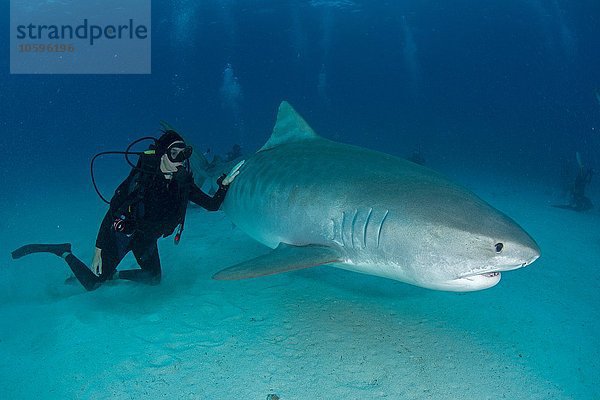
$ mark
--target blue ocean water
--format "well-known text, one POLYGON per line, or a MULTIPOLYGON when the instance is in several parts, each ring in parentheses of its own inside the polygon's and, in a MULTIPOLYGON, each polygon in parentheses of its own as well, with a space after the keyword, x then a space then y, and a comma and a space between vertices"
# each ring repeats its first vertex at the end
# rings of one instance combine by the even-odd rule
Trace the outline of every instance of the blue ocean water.
MULTIPOLYGON (((15 306, 4 313, 18 320, 20 307, 39 304, 81 295, 47 289, 63 280, 41 268, 18 272, 7 254, 15 247, 30 240, 71 241, 82 250, 91 246, 104 209, 89 181, 89 160, 97 151, 121 150, 138 137, 157 134, 160 120, 165 120, 186 134, 199 150, 223 155, 236 143, 251 154, 269 138, 278 104, 284 99, 293 104, 322 136, 404 157, 420 151, 427 164, 477 191, 541 236, 543 257, 538 263, 553 272, 543 288, 520 281, 511 289, 525 291, 538 324, 550 332, 563 320, 551 318, 553 302, 575 301, 560 311, 576 313, 574 334, 542 343, 547 347, 530 352, 540 357, 556 355, 555 370, 546 369, 538 359, 522 368, 539 374, 566 398, 598 398, 598 365, 584 356, 598 354, 592 342, 600 332, 596 324, 600 304, 594 267, 598 265, 598 210, 573 215, 545 212, 551 203, 564 201, 564 182, 574 176, 576 151, 587 166, 600 167, 600 2, 552 0, 502 1, 440 1, 264 0, 183 0, 152 3, 152 75, 9 75, 9 40, 0 41, 2 64, 0 71, 0 146, 6 150, 0 160, 3 254, 3 299, 15 306), (589 280, 570 269, 568 290, 553 300, 548 282, 561 286, 561 269, 576 265, 589 280), (572 350, 567 369, 560 369, 563 345, 572 350), (531 299, 536 291, 543 293, 549 309, 531 299)), ((97 173, 102 191, 109 194, 128 170, 120 157, 99 160, 97 173)), ((399 284, 386 283, 380 293, 373 282, 364 304, 376 303, 379 295, 386 313, 406 312, 409 307, 390 300, 399 284)), ((525 312, 517 318, 505 317, 482 325, 501 332, 503 323, 516 330, 527 316, 525 312)), ((428 316, 427 306, 448 299, 434 292, 423 304, 411 297, 410 304, 428 316)), ((362 399, 375 384, 335 393, 362 399)), ((0 31, 8 32, 9 1, 1 5, 0 31)), ((347 304, 361 303, 360 285, 351 281, 345 288, 355 288, 347 304)), ((504 299, 483 294, 471 298, 492 306, 504 299)), ((587 189, 592 200, 600 198, 597 179, 587 189)), ((536 344, 520 331, 516 347, 536 344)), ((503 388, 494 385, 482 398, 496 398, 503 388)), ((3 365, 0 381, 24 382, 6 375, 10 369, 3 365)), ((419 398, 408 395, 389 389, 390 398, 419 398)), ((160 294, 167 298, 179 290, 169 285, 160 294)), ((459 308, 469 309, 468 298, 458 297, 459 308)), ((464 323, 466 332, 477 332, 477 323, 464 323)), ((26 397, 29 392, 11 387, 11 393, 26 397)), ((44 332, 39 324, 22 329, 44 332)), ((435 333, 428 333, 428 343, 435 343, 435 333)), ((3 319, 5 336, 11 320, 3 319)), ((440 398, 441 388, 427 398, 440 398)), ((128 294, 124 289, 118 298, 126 301, 128 294)), ((416 288, 403 289, 399 292, 413 294, 416 288)), ((336 279, 328 275, 326 281, 335 286, 336 279)), ((535 392, 531 398, 544 398, 543 393, 535 392)), ((92 392, 84 391, 72 397, 83 397, 92 392)), ((510 346, 510 340, 503 336, 502 344, 510 346)), ((89 308, 92 300, 81 300, 89 308)), ((525 390, 519 398, 530 398, 525 390)))

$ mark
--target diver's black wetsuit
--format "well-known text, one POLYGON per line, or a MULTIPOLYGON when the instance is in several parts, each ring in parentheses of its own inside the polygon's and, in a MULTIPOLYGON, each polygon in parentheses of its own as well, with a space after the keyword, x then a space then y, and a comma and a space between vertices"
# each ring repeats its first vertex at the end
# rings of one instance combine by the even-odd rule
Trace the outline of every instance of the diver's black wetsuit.
POLYGON ((179 170, 169 181, 159 170, 160 159, 154 155, 142 155, 137 166, 119 186, 110 202, 110 207, 101 224, 95 245, 101 250, 102 272, 98 277, 82 262, 70 253, 64 257, 76 277, 87 290, 94 290, 102 283, 113 276, 119 263, 128 252, 132 251, 141 269, 120 271, 118 278, 139 281, 151 284, 159 284, 161 277, 161 267, 157 245, 158 238, 170 236, 179 224, 183 222, 188 201, 191 201, 210 211, 218 210, 224 199, 228 187, 221 184, 222 177, 219 182, 219 188, 213 197, 208 196, 195 185, 191 173, 184 169, 179 170), (122 231, 115 229, 114 223, 120 219, 125 227, 122 231))

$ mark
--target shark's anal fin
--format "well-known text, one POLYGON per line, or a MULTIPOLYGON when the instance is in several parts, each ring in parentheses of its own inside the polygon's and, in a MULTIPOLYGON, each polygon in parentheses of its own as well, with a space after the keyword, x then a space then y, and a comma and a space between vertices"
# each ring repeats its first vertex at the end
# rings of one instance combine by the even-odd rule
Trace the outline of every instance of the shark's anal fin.
POLYGON ((221 280, 236 280, 252 278, 280 273, 308 268, 340 261, 340 256, 335 248, 315 245, 301 246, 294 246, 281 243, 278 247, 269 253, 224 269, 214 275, 212 279, 221 280))

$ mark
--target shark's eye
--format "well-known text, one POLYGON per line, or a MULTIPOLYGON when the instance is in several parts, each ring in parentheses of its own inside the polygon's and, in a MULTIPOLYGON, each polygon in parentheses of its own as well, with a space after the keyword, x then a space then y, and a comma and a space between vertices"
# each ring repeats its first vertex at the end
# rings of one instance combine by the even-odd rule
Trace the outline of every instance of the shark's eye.
POLYGON ((503 249, 504 246, 502 242, 501 244, 500 242, 495 244, 495 249, 496 253, 500 253, 503 249))

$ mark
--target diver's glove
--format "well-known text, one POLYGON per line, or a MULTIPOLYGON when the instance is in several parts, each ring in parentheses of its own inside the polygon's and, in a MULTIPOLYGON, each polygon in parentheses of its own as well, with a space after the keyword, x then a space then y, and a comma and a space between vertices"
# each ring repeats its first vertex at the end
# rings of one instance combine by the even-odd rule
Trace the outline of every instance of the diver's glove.
POLYGON ((236 177, 239 173, 240 168, 242 167, 246 160, 242 160, 232 168, 232 170, 226 175, 221 184, 224 186, 228 186, 236 177))

